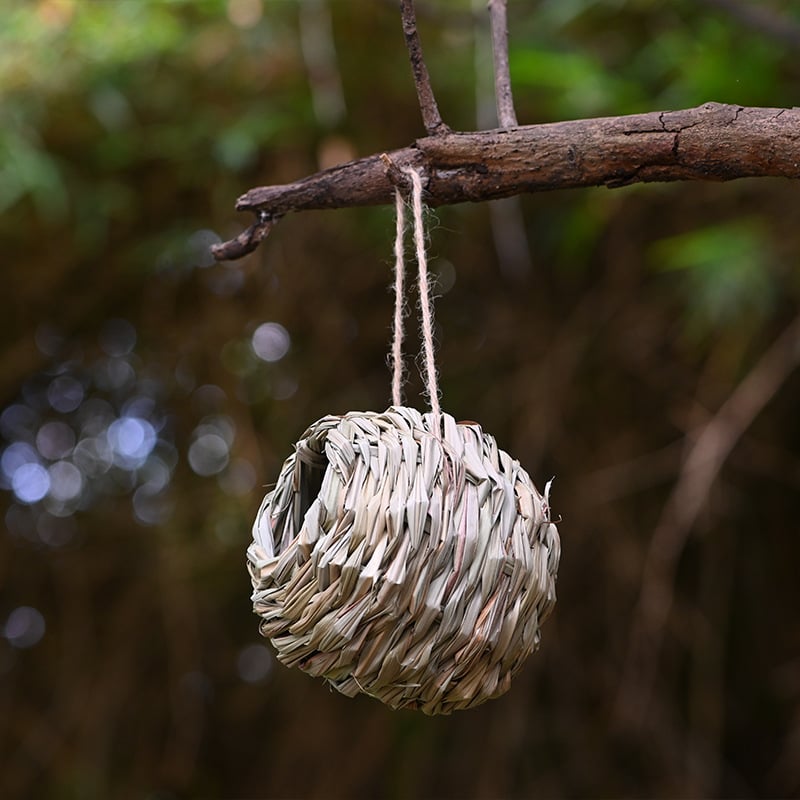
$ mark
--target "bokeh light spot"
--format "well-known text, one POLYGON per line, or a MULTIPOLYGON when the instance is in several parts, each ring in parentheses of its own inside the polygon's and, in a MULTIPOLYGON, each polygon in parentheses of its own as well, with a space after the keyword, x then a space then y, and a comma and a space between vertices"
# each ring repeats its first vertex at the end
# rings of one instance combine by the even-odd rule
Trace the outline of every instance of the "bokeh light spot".
POLYGON ((99 335, 99 342, 104 351, 111 357, 120 357, 131 353, 136 345, 137 335, 135 327, 125 319, 111 319, 104 324, 99 335))
POLYGON ((18 467, 11 478, 12 489, 16 497, 22 502, 29 504, 35 503, 43 499, 50 489, 50 479, 48 471, 38 463, 27 463, 18 467))
POLYGON ((105 435, 83 438, 76 446, 72 457, 75 463, 87 477, 95 478, 107 472, 113 463, 113 453, 105 435))
POLYGON ((161 458, 157 456, 151 456, 142 467, 140 471, 140 480, 154 492, 158 492, 167 487, 171 479, 171 470, 168 464, 161 458))
POLYGON ((228 0, 227 7, 227 15, 232 24, 240 28, 245 29, 254 27, 260 21, 263 11, 262 0, 228 0))
POLYGON ((133 384, 136 378, 136 373, 132 365, 124 357, 111 357, 98 363, 95 370, 95 383, 102 389, 107 391, 124 388, 133 384))
POLYGON ((36 524, 36 530, 39 540, 46 545, 53 548, 60 548, 65 546, 75 539, 77 532, 77 526, 73 516, 55 516, 45 511, 37 515, 36 524))
POLYGON ((253 644, 245 647, 240 651, 237 660, 237 670, 241 678, 248 683, 255 684, 264 682, 272 670, 274 657, 266 646, 258 644, 253 644))
POLYGON ((74 377, 67 375, 62 375, 53 379, 47 390, 47 398, 52 408, 61 413, 69 413, 76 410, 83 400, 85 394, 83 385, 74 377))
POLYGON ((60 502, 69 502, 80 496, 83 486, 83 476, 80 470, 73 464, 67 461, 58 461, 48 469, 50 484, 49 493, 52 498, 60 502))
POLYGON ((39 351, 44 355, 52 357, 56 357, 64 346, 65 340, 55 327, 47 323, 43 323, 37 327, 34 336, 34 340, 39 351))
POLYGON ((194 433, 195 438, 205 433, 215 433, 222 437, 230 448, 235 438, 236 428, 235 424, 232 418, 226 415, 209 415, 203 419, 199 425, 195 428, 194 433))
POLYGON ((227 466, 229 458, 229 446, 223 437, 217 433, 202 433, 191 445, 188 452, 189 463, 194 472, 205 477, 218 474, 227 466))
POLYGON ((27 379, 21 388, 22 399, 27 406, 35 411, 43 412, 52 407, 48 395, 48 390, 52 382, 52 377, 43 373, 39 373, 27 379))
POLYGON ((36 437, 36 445, 39 452, 43 457, 53 461, 64 458, 70 454, 75 445, 75 434, 71 427, 62 421, 51 421, 45 423, 39 430, 36 437))
POLYGON ((268 362, 276 362, 283 358, 287 353, 290 347, 291 341, 288 331, 280 323, 269 322, 261 325, 254 331, 251 341, 252 348, 257 357, 268 362))
POLYGON ((132 499, 135 518, 142 524, 152 526, 164 524, 171 516, 174 506, 171 500, 156 485, 146 484, 136 490, 132 499))
POLYGON ((38 416, 36 412, 28 406, 21 404, 13 404, 4 409, 0 417, 0 433, 8 440, 30 437, 38 422, 38 416))
POLYGON ((108 442, 114 454, 115 462, 126 468, 134 468, 141 465, 154 448, 156 441, 156 433, 154 427, 146 420, 136 417, 122 417, 111 424, 107 431, 108 442))
POLYGON ((42 615, 37 609, 27 606, 22 606, 13 610, 8 617, 2 633, 12 646, 21 649, 32 647, 40 641, 44 634, 46 629, 45 621, 42 615))
POLYGON ((277 400, 288 400, 297 392, 298 384, 296 380, 289 376, 281 376, 270 387, 270 395, 277 400))
POLYGON ((91 436, 104 435, 107 428, 116 417, 114 410, 108 402, 100 398, 92 397, 83 403, 76 415, 83 436, 91 436))
POLYGON ((36 452, 33 447, 23 442, 14 442, 5 449, 0 459, 0 469, 2 469, 3 475, 9 480, 13 479, 15 473, 22 465, 33 463, 39 463, 39 459, 36 452))
POLYGON ((190 235, 187 242, 187 256, 190 264, 197 267, 206 268, 213 266, 216 262, 216 260, 211 252, 211 246, 221 242, 220 236, 212 230, 205 229, 201 229, 190 235))
POLYGON ((137 417, 151 420, 156 411, 156 403, 153 398, 145 395, 137 395, 126 401, 122 408, 122 412, 121 416, 130 417, 137 417))

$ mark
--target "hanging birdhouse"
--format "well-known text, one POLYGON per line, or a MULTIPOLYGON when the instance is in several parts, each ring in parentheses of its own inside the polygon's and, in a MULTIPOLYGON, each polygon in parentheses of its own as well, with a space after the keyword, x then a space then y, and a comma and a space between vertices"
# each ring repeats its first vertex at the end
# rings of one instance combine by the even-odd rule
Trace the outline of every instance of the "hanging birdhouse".
POLYGON ((261 633, 271 640, 282 663, 323 678, 348 697, 363 692, 395 708, 414 708, 432 715, 475 706, 508 690, 512 677, 540 642, 540 626, 555 605, 555 581, 560 553, 559 538, 545 498, 536 490, 525 470, 474 423, 459 423, 444 413, 436 427, 433 415, 394 406, 384 413, 352 413, 320 419, 304 433, 259 510, 247 559, 254 588, 254 609, 262 618, 261 633))

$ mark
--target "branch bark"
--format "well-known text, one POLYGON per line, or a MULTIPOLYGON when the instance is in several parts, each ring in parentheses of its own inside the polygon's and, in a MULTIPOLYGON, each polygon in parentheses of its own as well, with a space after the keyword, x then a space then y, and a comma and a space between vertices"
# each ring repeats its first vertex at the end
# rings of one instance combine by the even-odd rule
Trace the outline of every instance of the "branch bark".
MULTIPOLYGON (((800 109, 755 108, 709 103, 694 109, 552 123, 481 132, 436 134, 417 140, 413 145, 388 153, 395 166, 421 169, 425 178, 426 202, 430 206, 483 201, 537 191, 594 186, 619 187, 638 182, 693 180, 725 181, 743 177, 775 176, 800 179, 800 109)), ((260 234, 251 238, 246 230, 236 239, 212 248, 216 259, 235 259, 251 251, 264 237, 265 223, 293 211, 387 204, 393 202, 394 187, 380 154, 333 167, 290 184, 253 188, 238 199, 236 209, 255 213, 259 221, 250 229, 260 234), (253 244, 240 252, 236 240, 253 244)))

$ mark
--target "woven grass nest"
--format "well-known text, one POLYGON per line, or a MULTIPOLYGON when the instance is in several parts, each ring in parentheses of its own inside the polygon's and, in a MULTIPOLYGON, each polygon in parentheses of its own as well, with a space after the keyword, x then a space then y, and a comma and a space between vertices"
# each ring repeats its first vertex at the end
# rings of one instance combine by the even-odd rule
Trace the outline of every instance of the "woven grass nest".
POLYGON ((322 418, 307 429, 259 509, 247 555, 252 582, 254 611, 261 616, 260 631, 273 643, 280 661, 325 679, 348 697, 363 692, 395 708, 419 709, 432 715, 475 706, 508 691, 513 675, 540 643, 540 625, 553 608, 561 543, 546 502, 522 467, 475 423, 458 423, 446 413, 435 419, 408 407, 393 407, 383 413, 357 412, 322 418))

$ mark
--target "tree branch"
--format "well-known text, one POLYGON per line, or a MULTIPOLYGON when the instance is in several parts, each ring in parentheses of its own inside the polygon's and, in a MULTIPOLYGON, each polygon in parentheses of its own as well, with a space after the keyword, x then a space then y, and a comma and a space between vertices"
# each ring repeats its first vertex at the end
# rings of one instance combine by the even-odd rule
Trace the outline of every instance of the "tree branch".
MULTIPOLYGON (((639 182, 690 180, 731 180, 736 178, 775 176, 800 179, 800 108, 784 109, 755 108, 709 103, 694 109, 572 121, 468 133, 450 133, 424 137, 408 147, 388 153, 397 168, 410 167, 421 169, 425 177, 426 203, 431 206, 480 201, 538 191, 603 185, 612 188, 639 182)), ((273 220, 291 211, 387 204, 393 202, 394 187, 379 154, 330 168, 290 184, 253 188, 238 199, 236 209, 261 214, 260 221, 240 237, 212 248, 216 259, 235 259, 253 249, 264 236, 265 220, 273 220), (236 250, 238 238, 247 244, 249 249, 236 250)))
POLYGON ((428 134, 433 135, 449 132, 449 128, 443 122, 434 96, 427 67, 422 54, 420 39, 418 34, 413 0, 400 0, 403 30, 408 51, 424 125, 428 134))
POLYGON ((507 128, 516 127, 518 123, 513 101, 509 67, 508 44, 507 6, 506 0, 489 0, 488 4, 491 26, 495 84, 495 93, 498 121, 500 128, 507 128))

